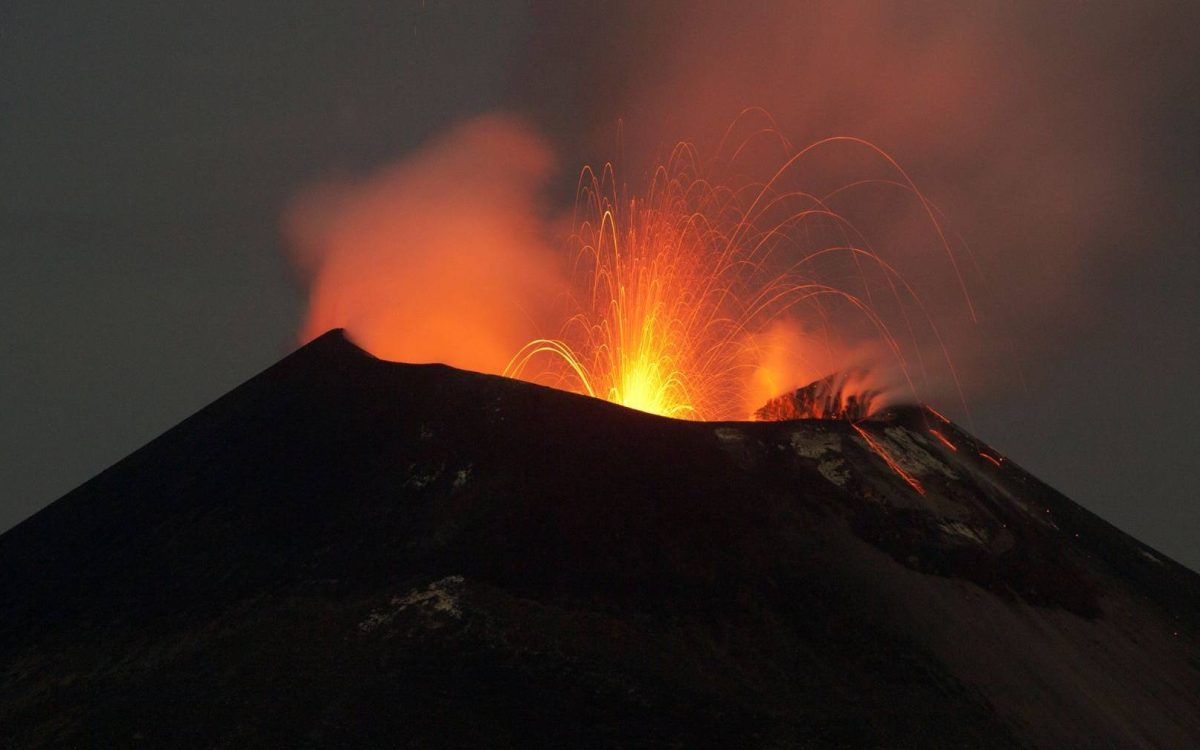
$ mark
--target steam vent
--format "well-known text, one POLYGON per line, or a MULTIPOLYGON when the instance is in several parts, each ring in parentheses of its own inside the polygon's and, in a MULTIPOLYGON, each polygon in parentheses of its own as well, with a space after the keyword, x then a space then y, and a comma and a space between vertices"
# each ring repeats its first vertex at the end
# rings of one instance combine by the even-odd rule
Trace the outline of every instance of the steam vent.
POLYGON ((0 537, 0 747, 246 747, 1200 748, 1200 577, 1081 508, 927 408, 894 408, 867 421, 687 422, 665 419, 535 385, 438 366, 393 364, 370 357, 335 331, 315 340, 0 537))

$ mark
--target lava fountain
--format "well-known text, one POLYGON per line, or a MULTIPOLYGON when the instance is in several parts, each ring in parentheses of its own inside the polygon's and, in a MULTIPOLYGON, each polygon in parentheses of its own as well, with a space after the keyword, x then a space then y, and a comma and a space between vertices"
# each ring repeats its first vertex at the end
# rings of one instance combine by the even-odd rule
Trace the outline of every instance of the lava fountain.
POLYGON ((882 183, 902 190, 914 199, 961 289, 965 315, 975 314, 954 253, 933 207, 889 154, 863 139, 832 137, 795 152, 774 129, 766 127, 729 148, 731 157, 704 164, 691 144, 683 143, 655 170, 643 195, 621 195, 613 166, 582 170, 576 202, 572 286, 558 335, 530 340, 512 357, 503 374, 567 389, 663 416, 700 420, 763 418, 845 418, 870 414, 898 394, 918 392, 918 374, 928 370, 926 337, 958 388, 957 375, 936 325, 917 292, 836 204, 849 192, 882 183), (793 179, 810 156, 835 148, 863 150, 892 172, 887 177, 845 183, 822 195, 796 187, 793 179), (766 180, 720 181, 714 173, 729 170, 755 139, 772 138, 786 155, 766 180), (824 396, 775 415, 758 408, 784 390, 821 378, 834 384, 824 396))

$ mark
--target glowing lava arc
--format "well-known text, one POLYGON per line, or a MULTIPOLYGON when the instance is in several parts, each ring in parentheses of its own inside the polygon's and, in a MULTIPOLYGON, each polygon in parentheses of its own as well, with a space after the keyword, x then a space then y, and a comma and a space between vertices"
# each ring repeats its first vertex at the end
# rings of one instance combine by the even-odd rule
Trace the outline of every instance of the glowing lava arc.
MULTIPOLYGON (((579 180, 573 238, 576 286, 557 336, 531 340, 513 356, 503 374, 571 390, 655 414, 697 420, 745 419, 771 397, 845 367, 864 364, 846 359, 870 340, 875 378, 863 378, 861 400, 879 408, 881 386, 916 394, 910 359, 926 372, 923 348, 937 353, 959 386, 941 337, 917 293, 844 215, 831 207, 832 199, 854 187, 878 182, 903 187, 915 200, 956 274, 959 269, 932 208, 892 158, 866 140, 832 137, 794 153, 765 181, 724 185, 705 171, 692 145, 681 143, 653 173, 643 197, 620 197, 611 163, 597 173, 585 167, 579 180), (789 184, 788 179, 808 155, 834 147, 864 150, 891 171, 888 179, 859 180, 820 197, 789 184), (792 347, 781 365, 769 342, 782 324, 792 331, 792 347), (754 383, 770 383, 775 391, 755 390, 754 383), (890 383, 880 383, 882 369, 891 370, 890 383)), ((774 130, 759 130, 733 150, 734 157, 765 132, 787 144, 774 130)))

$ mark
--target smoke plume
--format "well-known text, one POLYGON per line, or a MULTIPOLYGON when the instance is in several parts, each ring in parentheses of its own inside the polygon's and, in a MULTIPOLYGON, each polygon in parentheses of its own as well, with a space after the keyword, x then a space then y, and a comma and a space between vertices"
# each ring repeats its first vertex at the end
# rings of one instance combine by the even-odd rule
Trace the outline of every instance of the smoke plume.
POLYGON ((458 125, 401 162, 358 181, 326 184, 311 189, 295 200, 286 212, 284 229, 294 253, 294 262, 309 286, 309 306, 301 334, 304 341, 341 326, 363 347, 382 358, 410 362, 439 362, 486 372, 500 372, 514 352, 539 329, 535 321, 560 290, 556 257, 547 244, 540 193, 555 164, 549 146, 527 126, 511 116, 490 115, 458 125))

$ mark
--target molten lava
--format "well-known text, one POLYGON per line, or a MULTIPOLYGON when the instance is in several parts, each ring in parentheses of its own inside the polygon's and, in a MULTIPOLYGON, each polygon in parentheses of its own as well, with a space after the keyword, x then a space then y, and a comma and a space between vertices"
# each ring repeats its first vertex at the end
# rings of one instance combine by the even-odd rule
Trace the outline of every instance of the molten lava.
MULTIPOLYGON (((974 314, 954 256, 932 208, 890 156, 864 140, 833 137, 788 155, 766 181, 721 181, 700 163, 693 145, 679 144, 667 162, 657 168, 643 197, 621 197, 611 163, 597 173, 588 167, 581 175, 575 220, 574 287, 558 335, 530 340, 509 362, 503 374, 579 392, 658 415, 699 420, 814 418, 862 419, 884 405, 891 393, 917 390, 910 370, 914 358, 923 372, 927 365, 917 329, 931 335, 957 386, 942 339, 916 292, 833 202, 844 193, 869 184, 888 183, 913 197, 960 283, 967 313, 974 314), (817 196, 788 182, 807 156, 837 146, 865 151, 891 170, 890 179, 860 180, 817 196), (776 399, 783 391, 828 376, 817 392, 776 399), (899 323, 906 340, 892 330, 899 323)), ((763 130, 732 150, 737 155, 763 130)))

